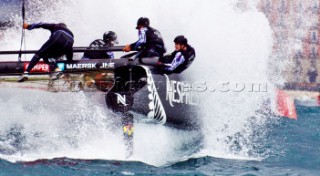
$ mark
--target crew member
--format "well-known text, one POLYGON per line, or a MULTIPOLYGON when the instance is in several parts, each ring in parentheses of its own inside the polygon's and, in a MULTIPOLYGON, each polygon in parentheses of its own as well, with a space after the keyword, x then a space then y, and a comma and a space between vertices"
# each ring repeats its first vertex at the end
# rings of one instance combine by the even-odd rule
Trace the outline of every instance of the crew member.
POLYGON ((164 70, 171 72, 180 73, 186 69, 191 65, 194 60, 196 55, 195 52, 194 48, 189 45, 188 42, 187 38, 183 37, 185 36, 179 35, 181 36, 177 36, 174 40, 175 46, 175 51, 170 55, 164 57, 161 61, 163 62, 164 66, 164 70))
POLYGON ((53 58, 55 59, 64 55, 66 55, 68 62, 72 61, 73 57, 73 52, 74 36, 72 32, 67 28, 66 24, 62 23, 56 24, 42 23, 26 24, 26 22, 23 26, 24 29, 32 30, 37 28, 41 28, 49 30, 51 33, 51 35, 47 42, 46 41, 40 49, 39 49, 30 62, 26 70, 22 76, 18 79, 18 82, 22 82, 28 79, 28 74, 32 69, 40 60, 42 58, 46 64, 47 63, 50 67, 50 71, 58 71, 56 62, 55 61, 51 62, 49 62, 49 58, 53 58))
POLYGON ((137 42, 131 44, 124 47, 123 51, 127 52, 134 51, 139 51, 135 57, 137 58, 154 57, 162 57, 163 55, 166 51, 163 40, 159 31, 151 27, 150 26, 150 22, 148 18, 142 17, 138 19, 136 29, 138 30, 138 34, 139 38, 137 42))
MULTIPOLYGON (((118 43, 117 41, 117 37, 116 33, 112 31, 107 31, 109 32, 105 32, 103 36, 103 39, 98 39, 94 41, 90 44, 89 49, 92 49, 104 47, 110 47, 114 46, 114 44, 118 43)), ((92 52, 88 51, 84 53, 83 60, 90 59, 113 59, 114 57, 114 56, 113 52, 96 51, 92 52)))

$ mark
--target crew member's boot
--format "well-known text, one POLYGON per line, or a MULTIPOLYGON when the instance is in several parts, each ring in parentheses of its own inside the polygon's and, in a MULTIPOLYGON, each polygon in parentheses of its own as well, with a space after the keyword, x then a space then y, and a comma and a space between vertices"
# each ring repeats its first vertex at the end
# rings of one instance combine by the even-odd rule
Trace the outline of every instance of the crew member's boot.
POLYGON ((55 80, 59 79, 62 75, 62 71, 57 65, 55 59, 49 59, 50 73, 51 71, 50 77, 51 75, 51 80, 55 80))
POLYGON ((18 78, 17 82, 23 82, 27 80, 28 80, 28 73, 30 72, 25 72, 18 78))
POLYGON ((63 74, 61 71, 63 71, 59 68, 57 68, 49 75, 51 76, 51 80, 56 80, 60 78, 63 74))

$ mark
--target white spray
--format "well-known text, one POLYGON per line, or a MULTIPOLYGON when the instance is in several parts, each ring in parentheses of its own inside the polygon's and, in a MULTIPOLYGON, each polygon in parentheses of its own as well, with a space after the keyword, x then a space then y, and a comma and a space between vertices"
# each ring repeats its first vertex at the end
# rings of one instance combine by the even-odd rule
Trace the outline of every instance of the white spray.
MULTIPOLYGON (((222 1, 218 0, 165 0, 161 1, 151 0, 143 0, 135 1, 121 0, 65 1, 45 1, 41 2, 32 0, 28 3, 27 22, 65 22, 74 33, 76 46, 86 46, 92 41, 101 37, 105 31, 112 30, 117 33, 121 44, 131 43, 137 39, 135 27, 137 19, 142 16, 150 17, 151 25, 161 31, 169 52, 173 50, 173 38, 178 35, 183 34, 189 39, 189 43, 196 48, 197 56, 196 60, 191 67, 195 79, 200 78, 209 85, 218 85, 222 82, 239 83, 268 83, 267 72, 268 59, 272 42, 270 28, 264 15, 256 10, 254 4, 242 0, 240 4, 235 0, 222 1)), ((22 126, 21 130, 26 136, 27 146, 21 146, 23 152, 0 156, 10 160, 30 160, 42 158, 65 157, 96 159, 124 159, 123 144, 120 132, 112 128, 111 117, 102 104, 95 105, 90 98, 82 94, 67 95, 46 93, 27 92, 38 96, 28 97, 23 90, 1 90, 0 94, 1 112, 1 132, 4 133, 17 124, 22 126), (10 93, 10 97, 4 96, 10 93)), ((253 116, 257 125, 264 124, 265 118, 256 115, 256 110, 260 109, 262 100, 268 97, 268 93, 244 91, 240 92, 223 92, 219 90, 213 93, 208 91, 203 94, 208 98, 202 100, 201 109, 204 115, 202 119, 203 123, 204 145, 199 155, 207 155, 226 158, 252 158, 252 147, 259 144, 249 140, 253 132, 253 126, 249 125, 253 116), (236 141, 240 145, 236 150, 233 145, 236 141)), ((133 159, 156 165, 162 165, 189 158, 190 153, 184 154, 181 150, 186 144, 196 141, 198 133, 194 132, 183 132, 165 127, 139 124, 135 128, 135 154, 133 159)), ((49 33, 41 29, 26 32, 27 49, 37 49, 48 38, 49 33)), ((0 43, 0 49, 19 49, 20 32, 18 28, 6 30, 4 41, 0 43)), ((14 16, 18 24, 20 17, 14 16)), ((12 146, 3 144, 1 146, 12 146)))

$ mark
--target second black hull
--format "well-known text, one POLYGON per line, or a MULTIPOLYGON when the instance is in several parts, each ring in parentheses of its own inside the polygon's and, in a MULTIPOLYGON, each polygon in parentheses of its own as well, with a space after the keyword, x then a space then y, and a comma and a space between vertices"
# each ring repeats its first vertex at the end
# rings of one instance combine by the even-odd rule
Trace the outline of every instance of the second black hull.
POLYGON ((147 117, 150 122, 170 125, 181 128, 198 128, 201 124, 199 119, 200 115, 198 105, 198 100, 196 95, 192 90, 191 82, 187 75, 187 70, 179 74, 170 74, 163 72, 158 68, 154 66, 148 66, 134 63, 132 64, 128 64, 115 68, 115 82, 113 87, 107 94, 106 98, 108 107, 116 112, 124 113, 133 112, 141 114, 147 117))

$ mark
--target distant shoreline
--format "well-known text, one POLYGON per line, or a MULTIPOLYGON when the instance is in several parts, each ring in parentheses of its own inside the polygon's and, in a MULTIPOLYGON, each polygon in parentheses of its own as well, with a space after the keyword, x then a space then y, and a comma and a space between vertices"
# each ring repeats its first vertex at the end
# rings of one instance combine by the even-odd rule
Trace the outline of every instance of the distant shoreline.
POLYGON ((282 89, 290 91, 303 91, 314 92, 319 93, 320 91, 320 84, 318 83, 285 83, 283 88, 282 89))
POLYGON ((291 98, 295 99, 299 99, 307 97, 314 99, 318 99, 318 98, 320 95, 320 84, 318 83, 285 83, 285 86, 282 88, 281 89, 285 91, 291 98))
POLYGON ((306 97, 308 97, 314 99, 318 99, 318 98, 320 95, 320 93, 318 92, 307 91, 291 90, 285 90, 285 91, 291 98, 296 99, 300 99, 306 97))

